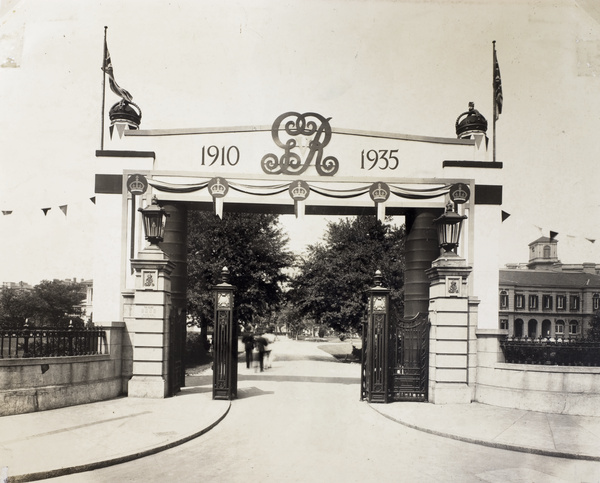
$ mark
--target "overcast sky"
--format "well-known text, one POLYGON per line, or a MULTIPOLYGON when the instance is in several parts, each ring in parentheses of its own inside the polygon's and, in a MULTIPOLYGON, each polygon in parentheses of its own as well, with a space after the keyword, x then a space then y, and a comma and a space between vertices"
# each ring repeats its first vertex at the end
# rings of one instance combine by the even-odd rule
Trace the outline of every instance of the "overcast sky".
MULTIPOLYGON (((105 24, 116 78, 143 110, 143 129, 253 125, 269 125, 283 111, 316 112, 332 117, 335 127, 454 138, 454 122, 472 100, 492 125, 492 41, 496 39, 505 106, 497 124, 497 160, 504 162, 504 210, 512 215, 502 225, 501 262, 527 262, 527 244, 552 230, 559 233, 559 258, 564 262, 600 261, 600 198, 598 187, 600 140, 600 14, 592 1, 340 1, 151 1, 1 0, 0 11, 0 210, 13 213, 0 216, 0 280, 36 283, 45 278, 92 278, 90 247, 95 205, 91 202, 100 138, 103 36, 105 24)), ((305 225, 290 223, 294 249, 317 240, 321 233, 308 218, 305 225)), ((107 92, 107 107, 119 99, 107 92)))

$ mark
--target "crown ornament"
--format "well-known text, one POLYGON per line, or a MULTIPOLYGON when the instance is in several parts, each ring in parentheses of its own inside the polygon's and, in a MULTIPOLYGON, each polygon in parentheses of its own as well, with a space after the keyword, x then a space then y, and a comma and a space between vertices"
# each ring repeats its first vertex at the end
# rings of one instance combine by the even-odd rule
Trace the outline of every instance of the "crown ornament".
POLYGON ((148 183, 146 177, 142 174, 133 174, 128 177, 127 182, 127 189, 131 194, 135 196, 144 194, 148 187, 148 183))
POLYGON ((220 198, 225 196, 228 192, 229 186, 226 180, 221 178, 212 178, 208 184, 208 190, 212 197, 216 198, 220 198))
POLYGON ((141 194, 145 191, 145 187, 144 183, 139 180, 139 175, 136 175, 134 181, 131 182, 129 186, 132 194, 141 194))
POLYGON ((469 200, 470 196, 470 190, 468 186, 463 183, 456 183, 450 187, 449 194, 451 200, 456 204, 461 204, 465 203, 469 200))
POLYGON ((390 190, 387 184, 382 182, 378 182, 371 185, 369 192, 372 200, 376 203, 382 203, 386 201, 390 195, 390 190))
POLYGON ((299 180, 291 183, 289 189, 290 196, 296 201, 303 201, 308 197, 310 192, 310 188, 308 184, 303 181, 299 180))

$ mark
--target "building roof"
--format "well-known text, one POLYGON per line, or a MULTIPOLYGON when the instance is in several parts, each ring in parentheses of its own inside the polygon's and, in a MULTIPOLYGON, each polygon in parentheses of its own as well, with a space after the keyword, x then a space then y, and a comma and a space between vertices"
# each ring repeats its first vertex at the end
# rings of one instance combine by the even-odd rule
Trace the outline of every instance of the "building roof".
POLYGON ((555 239, 543 236, 532 242, 527 246, 529 246, 540 243, 557 243, 557 240, 555 239))
POLYGON ((512 285, 519 286, 524 288, 529 286, 576 289, 593 288, 600 289, 600 276, 582 272, 564 272, 548 270, 534 270, 504 269, 499 271, 499 283, 500 287, 508 285, 512 285))

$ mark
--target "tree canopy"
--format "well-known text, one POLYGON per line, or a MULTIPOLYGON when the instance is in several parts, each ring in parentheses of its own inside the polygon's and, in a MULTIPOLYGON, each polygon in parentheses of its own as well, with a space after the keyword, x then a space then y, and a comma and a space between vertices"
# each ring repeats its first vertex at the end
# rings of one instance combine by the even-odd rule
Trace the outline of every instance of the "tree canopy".
POLYGON ((279 224, 279 216, 270 214, 226 213, 222 220, 212 213, 193 211, 188 215, 188 312, 196 325, 205 328, 213 319, 213 296, 211 292, 212 286, 221 282, 221 270, 226 266, 230 273, 230 282, 235 288, 234 318, 240 323, 250 323, 258 318, 269 316, 271 312, 280 306, 284 299, 283 289, 288 279, 285 269, 292 265, 294 257, 287 247, 288 239, 279 224))
POLYGON ((81 316, 81 305, 85 298, 85 289, 83 285, 76 282, 57 280, 50 281, 44 280, 30 290, 19 288, 3 288, 0 292, 0 326, 19 328, 23 326, 27 318, 30 326, 49 327, 67 327, 70 321, 75 325, 84 325, 81 316))
POLYGON ((341 332, 356 331, 366 318, 368 299, 367 289, 373 285, 375 271, 379 269, 383 273, 384 284, 391 289, 391 302, 400 312, 403 307, 404 253, 405 228, 382 223, 372 216, 360 216, 328 224, 323 243, 308 246, 307 255, 301 259, 297 265, 297 274, 291 284, 290 299, 300 314, 341 332))

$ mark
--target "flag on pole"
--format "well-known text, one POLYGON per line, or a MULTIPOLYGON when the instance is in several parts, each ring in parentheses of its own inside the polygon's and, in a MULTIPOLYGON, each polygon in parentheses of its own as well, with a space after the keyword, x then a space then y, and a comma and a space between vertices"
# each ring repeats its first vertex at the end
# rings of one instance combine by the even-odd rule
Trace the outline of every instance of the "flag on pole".
POLYGON ((132 95, 126 90, 120 87, 115 80, 111 58, 108 49, 107 44, 105 39, 105 57, 104 61, 103 70, 109 77, 109 84, 111 89, 114 93, 128 102, 132 102, 132 95))
POLYGON ((495 47, 495 43, 494 46, 493 56, 494 64, 494 76, 493 80, 494 98, 494 103, 495 119, 497 120, 502 112, 503 100, 502 86, 501 79, 500 70, 498 62, 495 47))

